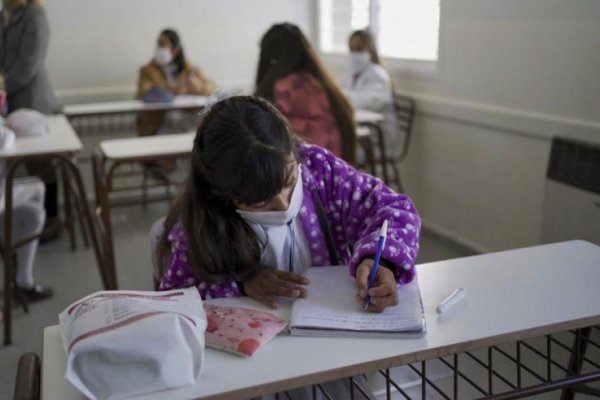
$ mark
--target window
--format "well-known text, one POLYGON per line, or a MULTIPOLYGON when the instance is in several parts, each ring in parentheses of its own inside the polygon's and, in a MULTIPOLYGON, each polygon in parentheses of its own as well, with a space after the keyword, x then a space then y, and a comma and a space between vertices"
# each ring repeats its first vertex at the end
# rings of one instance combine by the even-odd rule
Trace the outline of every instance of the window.
POLYGON ((328 53, 347 53, 347 39, 353 30, 369 28, 374 35, 381 56, 398 59, 425 61, 438 61, 439 11, 439 0, 319 0, 319 43, 321 51, 328 53))

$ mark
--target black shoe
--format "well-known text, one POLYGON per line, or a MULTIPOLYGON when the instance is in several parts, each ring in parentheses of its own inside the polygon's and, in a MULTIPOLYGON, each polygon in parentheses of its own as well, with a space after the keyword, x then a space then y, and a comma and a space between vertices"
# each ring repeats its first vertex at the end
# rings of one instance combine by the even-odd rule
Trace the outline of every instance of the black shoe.
POLYGON ((27 289, 20 287, 19 290, 24 296, 27 302, 35 302, 43 300, 48 298, 53 295, 53 291, 50 287, 44 286, 36 282, 32 287, 27 289))

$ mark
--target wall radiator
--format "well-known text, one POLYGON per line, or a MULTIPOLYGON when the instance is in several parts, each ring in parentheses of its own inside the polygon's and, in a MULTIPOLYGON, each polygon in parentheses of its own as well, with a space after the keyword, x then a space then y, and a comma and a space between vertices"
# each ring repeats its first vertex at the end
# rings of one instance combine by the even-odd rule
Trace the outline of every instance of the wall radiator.
POLYGON ((546 182, 543 215, 542 231, 541 235, 543 243, 580 239, 600 245, 600 136, 597 143, 591 143, 557 138, 553 138, 546 182))

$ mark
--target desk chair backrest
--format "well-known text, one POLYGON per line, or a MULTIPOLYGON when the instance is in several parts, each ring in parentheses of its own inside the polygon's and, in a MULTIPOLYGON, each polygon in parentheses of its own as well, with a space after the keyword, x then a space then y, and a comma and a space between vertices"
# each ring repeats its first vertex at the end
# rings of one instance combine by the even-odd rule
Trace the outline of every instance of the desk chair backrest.
POLYGON ((162 277, 162 273, 157 253, 159 241, 162 236, 164 231, 164 227, 165 217, 162 217, 155 222, 152 226, 150 230, 149 237, 149 242, 151 253, 153 269, 153 278, 155 290, 158 290, 159 285, 162 277))
POLYGON ((406 158, 410 145, 416 106, 415 101, 411 98, 394 93, 394 104, 396 113, 398 130, 398 135, 400 135, 402 141, 395 154, 392 154, 393 162, 400 163, 406 158))
POLYGON ((20 357, 18 364, 16 378, 15 382, 14 397, 15 400, 36 400, 40 399, 40 386, 41 364, 39 356, 35 353, 26 353, 20 357))

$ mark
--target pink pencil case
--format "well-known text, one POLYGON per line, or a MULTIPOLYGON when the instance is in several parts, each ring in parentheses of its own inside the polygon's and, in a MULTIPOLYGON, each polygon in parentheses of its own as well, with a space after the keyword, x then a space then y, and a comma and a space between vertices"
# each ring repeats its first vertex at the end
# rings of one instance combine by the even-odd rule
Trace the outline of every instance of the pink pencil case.
POLYGON ((269 313, 254 309, 213 305, 204 303, 204 307, 207 318, 207 327, 205 336, 206 346, 244 356, 251 356, 267 342, 287 326, 287 322, 269 313))

